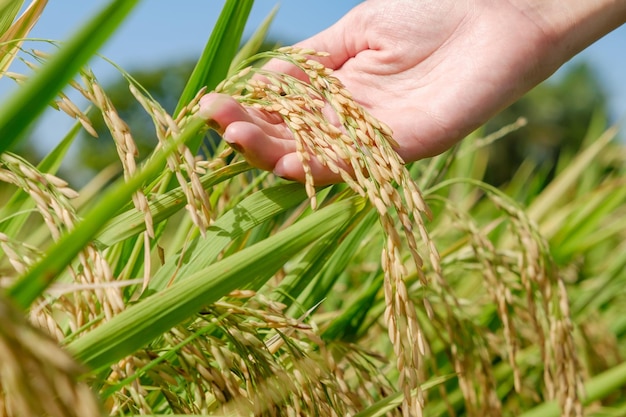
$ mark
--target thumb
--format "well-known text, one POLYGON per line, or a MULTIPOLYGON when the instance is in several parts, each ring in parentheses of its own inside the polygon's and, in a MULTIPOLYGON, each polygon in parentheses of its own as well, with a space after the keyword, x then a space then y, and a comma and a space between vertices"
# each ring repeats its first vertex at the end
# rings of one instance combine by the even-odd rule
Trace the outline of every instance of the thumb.
MULTIPOLYGON (((336 70, 340 68, 350 59, 354 57, 361 51, 368 49, 368 43, 366 37, 366 28, 365 23, 366 19, 363 19, 362 7, 357 6, 345 15, 338 21, 330 27, 307 39, 292 45, 297 48, 310 49, 319 52, 326 52, 330 56, 320 57, 314 59, 330 69, 336 70)), ((288 74, 301 78, 303 74, 293 65, 285 61, 278 59, 273 59, 263 66, 265 69, 288 74)))

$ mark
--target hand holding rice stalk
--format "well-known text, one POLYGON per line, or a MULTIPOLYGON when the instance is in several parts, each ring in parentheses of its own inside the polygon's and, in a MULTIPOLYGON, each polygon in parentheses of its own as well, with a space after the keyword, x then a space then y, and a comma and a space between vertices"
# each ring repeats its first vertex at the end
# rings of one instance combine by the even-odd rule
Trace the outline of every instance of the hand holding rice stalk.
MULTIPOLYGON (((410 250, 417 274, 423 285, 428 285, 423 270, 423 262, 414 233, 416 228, 425 244, 431 267, 440 284, 444 286, 439 255, 427 232, 422 215, 430 216, 430 212, 402 160, 392 147, 395 143, 390 129, 366 112, 351 96, 338 79, 332 76, 332 71, 311 58, 326 56, 323 52, 287 47, 261 54, 242 63, 243 67, 260 58, 275 58, 285 60, 300 68, 308 78, 307 82, 290 75, 277 73, 258 68, 246 67, 220 84, 215 91, 230 95, 243 105, 267 113, 286 125, 294 139, 296 152, 305 174, 305 184, 312 208, 316 208, 314 166, 321 164, 339 177, 355 192, 367 198, 378 212, 387 243, 382 254, 382 265, 385 272, 386 321, 389 326, 389 335, 397 355, 397 364, 401 374, 400 380, 405 394, 404 410, 412 410, 413 415, 420 415, 423 401, 418 374, 425 354, 425 341, 416 316, 415 308, 408 295, 404 279, 409 272, 400 255, 405 244, 410 250), (400 222, 404 238, 397 230, 395 215, 400 222), (339 127, 328 120, 337 120, 339 127), (416 397, 411 391, 417 390, 416 397)), ((202 116, 210 120, 219 110, 220 99, 201 110, 202 116)), ((255 157, 246 153, 247 159, 255 157)), ((426 311, 431 310, 426 303, 426 311)))

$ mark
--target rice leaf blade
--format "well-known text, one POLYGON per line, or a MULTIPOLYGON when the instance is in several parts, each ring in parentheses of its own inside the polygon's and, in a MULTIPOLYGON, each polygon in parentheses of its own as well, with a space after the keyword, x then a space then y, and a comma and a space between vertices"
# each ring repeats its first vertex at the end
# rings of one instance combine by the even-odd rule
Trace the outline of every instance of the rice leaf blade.
POLYGON ((3 38, 6 32, 17 15, 23 3, 23 0, 2 0, 0 3, 0 34, 3 38))
POLYGON ((278 10, 278 6, 275 6, 251 36, 241 48, 233 59, 229 69, 229 73, 232 73, 238 66, 241 62, 249 58, 253 55, 258 52, 264 41, 278 10))
MULTIPOLYGON (((111 219, 102 231, 97 237, 98 242, 103 246, 107 247, 145 231, 144 214, 133 208, 111 219)), ((149 205, 153 220, 155 225, 165 220, 185 206, 184 193, 181 187, 179 187, 157 197, 149 205)), ((243 162, 227 166, 202 177, 201 182, 204 188, 211 187, 249 169, 248 163, 243 162)))
POLYGON ((618 129, 614 126, 606 131, 598 140, 578 155, 566 169, 560 173, 558 177, 553 180, 532 203, 527 210, 529 217, 537 221, 541 220, 550 210, 579 179, 587 170, 594 159, 617 135, 618 129))
MULTIPOLYGON (((4 206, 0 208, 0 231, 11 236, 16 235, 23 225, 29 215, 29 210, 35 206, 34 201, 30 200, 25 192, 20 189, 15 192, 4 206)), ((39 163, 37 167, 40 172, 45 173, 55 174, 60 166, 81 125, 77 122, 63 140, 39 163)))
POLYGON ((289 305, 291 300, 297 299, 297 305, 305 311, 311 308, 327 297, 353 257, 358 248, 366 241, 366 237, 371 231, 377 219, 375 211, 371 210, 363 217, 359 216, 353 220, 352 225, 353 230, 343 240, 334 245, 329 245, 313 248, 302 261, 302 267, 293 269, 303 271, 295 276, 289 275, 284 279, 277 291, 282 296, 276 300, 289 305))
POLYGON ((47 0, 35 0, 29 6, 18 20, 13 23, 10 27, 5 27, 5 24, 10 25, 12 21, 21 7, 22 1, 12 1, 11 4, 18 8, 14 12, 5 14, 2 6, 0 6, 0 41, 0 78, 13 61, 19 48, 32 28, 37 22, 47 3, 47 0))
POLYGON ((171 257, 151 280, 148 290, 161 290, 175 277, 187 277, 211 265, 219 254, 228 244, 247 231, 306 199, 306 194, 301 184, 292 183, 259 191, 246 199, 222 216, 211 226, 207 230, 205 238, 199 239, 193 244, 194 248, 190 253, 186 255, 182 266, 178 265, 178 257, 171 257))
POLYGON ((268 279, 292 257, 313 242, 347 222, 363 207, 362 200, 351 199, 327 207, 305 218, 299 222, 263 241, 189 276, 184 280, 130 307, 108 322, 69 344, 67 348, 78 360, 90 368, 96 370, 132 353, 163 333, 198 312, 202 307, 215 301, 249 282, 268 279))
MULTIPOLYGON (((600 400, 614 393, 618 392, 618 390, 626 385, 626 361, 590 379, 585 385, 585 389, 586 395, 583 399, 583 404, 587 405, 600 400)), ((520 415, 520 417, 558 417, 561 412, 560 408, 557 403, 553 401, 548 401, 520 415)))

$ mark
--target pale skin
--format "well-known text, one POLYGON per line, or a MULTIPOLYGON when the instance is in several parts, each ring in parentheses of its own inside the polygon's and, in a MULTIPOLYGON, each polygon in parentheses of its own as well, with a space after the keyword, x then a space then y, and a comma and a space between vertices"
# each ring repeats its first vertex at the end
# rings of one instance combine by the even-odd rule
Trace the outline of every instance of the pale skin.
MULTIPOLYGON (((626 21, 626 0, 369 0, 356 7, 328 29, 296 45, 327 52, 331 55, 322 61, 370 113, 391 127, 398 146, 395 151, 407 162, 435 155, 446 150, 546 78, 573 56, 626 21)), ((289 179, 304 181, 304 172, 295 152, 295 144, 289 131, 277 116, 241 106, 233 98, 213 93, 204 97, 201 102, 204 116, 211 118, 226 141, 242 153, 250 164, 289 179)), ((314 159, 312 166, 315 183, 319 185, 340 181, 338 177, 314 159)), ((293 68, 282 62, 273 61, 266 65, 269 69, 297 74, 293 68)))

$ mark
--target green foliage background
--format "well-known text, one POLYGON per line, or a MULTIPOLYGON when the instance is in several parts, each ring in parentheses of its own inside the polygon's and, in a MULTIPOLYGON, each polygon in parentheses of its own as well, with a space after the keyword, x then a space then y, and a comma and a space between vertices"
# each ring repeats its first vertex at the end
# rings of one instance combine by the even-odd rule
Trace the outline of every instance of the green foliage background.
MULTIPOLYGON (((235 156, 223 157, 199 176, 183 171, 184 182, 165 166, 185 145, 196 153, 206 141, 206 124, 192 115, 179 121, 181 131, 155 148, 154 119, 145 117, 125 92, 130 81, 105 89, 122 119, 129 123, 141 163, 135 172, 88 183, 71 202, 59 196, 64 186, 51 182, 73 142, 80 139, 80 163, 95 173, 114 161, 115 150, 94 110, 94 125, 102 138, 78 138, 78 124, 40 161, 25 151, 26 132, 138 2, 117 0, 91 19, 12 95, 0 101, 1 202, 0 211, 0 349, 0 407, 6 415, 98 415, 90 401, 112 415, 158 414, 237 415, 327 414, 373 416, 396 412, 402 401, 391 344, 381 317, 383 310, 380 230, 372 207, 340 185, 319 190, 320 210, 310 211, 303 187, 253 170, 235 156), (209 194, 212 223, 203 230, 186 210, 187 188, 195 177, 209 194), (101 259, 113 271, 105 283, 80 281, 101 259), (39 205, 39 192, 65 203, 75 225, 63 221, 51 203, 39 205), (138 191, 149 198, 144 212, 132 203, 138 191), (58 237, 49 228, 47 214, 61 224, 58 237), (154 225, 154 236, 147 233, 146 209, 154 225), (115 308, 112 293, 124 303, 115 308), (82 262, 85 252, 98 257, 82 262)), ((623 146, 613 140, 618 130, 608 126, 604 97, 591 72, 585 66, 573 69, 558 82, 540 86, 450 152, 409 167, 434 212, 428 227, 438 248, 451 290, 462 302, 452 318, 443 315, 447 302, 436 289, 422 286, 414 275, 408 278, 409 295, 418 305, 427 298, 435 310, 434 318, 420 313, 431 353, 422 388, 428 392, 426 415, 482 415, 495 409, 486 400, 482 377, 490 377, 502 415, 551 416, 560 412, 544 383, 546 368, 528 322, 529 308, 540 289, 520 286, 528 257, 546 263, 568 290, 575 345, 586 390, 581 396, 587 415, 610 416, 626 415, 626 310, 626 195, 623 146), (512 294, 506 309, 518 328, 515 367, 504 348, 503 324, 485 277, 490 264, 512 294), (528 125, 483 147, 481 139, 523 115, 528 125), (457 356, 477 367, 468 373, 475 399, 462 390, 454 363, 457 356), (445 316, 459 325, 454 333, 447 330, 445 316), (521 387, 515 388, 515 370, 521 374, 521 387)), ((183 64, 133 76, 169 114, 178 114, 203 85, 211 89, 226 76, 239 48, 251 1, 227 1, 203 53, 193 67, 183 64)), ((2 58, 3 77, 23 38, 9 29, 23 2, 6 0, 0 4, 3 19, 2 58)), ((549 298, 537 314, 542 321, 558 310, 549 298)), ((267 28, 263 25, 245 47, 257 50, 267 28)), ((227 151, 221 142, 211 142, 210 157, 227 151)))

